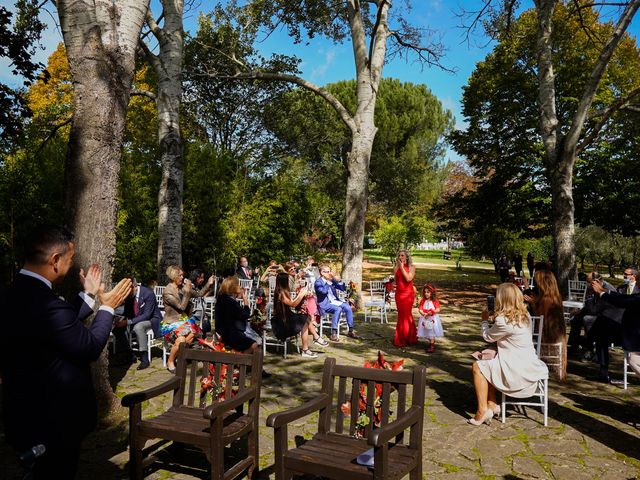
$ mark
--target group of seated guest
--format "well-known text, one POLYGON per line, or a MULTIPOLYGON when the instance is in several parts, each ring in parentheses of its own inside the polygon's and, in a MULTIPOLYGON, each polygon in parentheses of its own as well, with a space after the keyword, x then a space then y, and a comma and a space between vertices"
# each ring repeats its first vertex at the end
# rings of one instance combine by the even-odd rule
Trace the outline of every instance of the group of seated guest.
POLYGON ((590 379, 596 381, 607 383, 611 382, 609 375, 609 348, 611 344, 621 344, 625 351, 629 352, 630 365, 635 371, 640 372, 640 320, 635 303, 639 301, 636 279, 637 273, 635 269, 629 267, 624 270, 624 280, 622 285, 616 289, 610 284, 602 279, 598 272, 589 273, 586 278, 588 285, 585 303, 584 307, 571 318, 571 330, 569 338, 570 352, 575 355, 582 354, 584 359, 588 360, 592 359, 594 350, 599 369, 598 374, 590 379), (585 331, 585 337, 580 336, 583 326, 585 331))

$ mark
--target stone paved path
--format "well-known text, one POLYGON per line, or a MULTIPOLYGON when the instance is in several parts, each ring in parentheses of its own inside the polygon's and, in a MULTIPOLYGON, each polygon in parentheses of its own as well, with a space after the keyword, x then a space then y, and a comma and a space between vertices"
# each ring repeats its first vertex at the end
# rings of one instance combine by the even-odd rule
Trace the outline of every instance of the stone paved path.
MULTIPOLYGON (((628 391, 616 386, 594 384, 583 379, 595 371, 595 364, 570 363, 568 381, 563 384, 550 381, 550 409, 549 427, 542 427, 542 413, 529 407, 525 416, 511 411, 505 424, 495 421, 489 426, 471 427, 465 422, 476 406, 471 379, 471 352, 482 345, 479 334, 479 310, 471 306, 460 306, 456 301, 442 309, 447 338, 440 342, 435 353, 427 354, 423 345, 405 350, 395 349, 390 340, 393 336, 394 324, 382 325, 378 323, 363 325, 360 315, 358 325, 363 341, 346 340, 330 347, 316 360, 302 360, 295 354, 284 360, 280 354, 270 353, 265 359, 265 368, 274 375, 263 383, 261 411, 261 434, 260 449, 263 478, 273 478, 273 438, 271 430, 263 425, 268 414, 295 405, 314 396, 317 390, 324 357, 331 355, 343 363, 360 364, 366 359, 374 359, 379 348, 390 360, 405 358, 407 368, 419 363, 428 366, 427 393, 424 438, 424 478, 449 479, 487 479, 548 478, 577 480, 594 478, 609 479, 640 478, 640 381, 634 377, 628 391)), ((125 464, 128 458, 125 420, 118 426, 99 430, 85 442, 79 478, 93 479, 126 478, 125 464)), ((135 371, 135 364, 128 369, 114 369, 118 396, 155 385, 168 378, 169 373, 162 369, 161 358, 155 357, 151 368, 141 372, 135 371)), ((163 463, 150 473, 148 479, 174 479, 207 478, 202 454, 188 454, 189 467, 163 463)), ((311 435, 318 419, 313 417, 296 423, 290 432, 291 444, 296 435, 311 435)), ((144 415, 154 415, 170 402, 169 396, 144 406, 144 415)), ((621 352, 612 352, 612 374, 621 376, 621 352)), ((0 458, 6 465, 10 456, 4 442, 0 442, 0 458)), ((5 472, 16 472, 9 466, 5 472)))

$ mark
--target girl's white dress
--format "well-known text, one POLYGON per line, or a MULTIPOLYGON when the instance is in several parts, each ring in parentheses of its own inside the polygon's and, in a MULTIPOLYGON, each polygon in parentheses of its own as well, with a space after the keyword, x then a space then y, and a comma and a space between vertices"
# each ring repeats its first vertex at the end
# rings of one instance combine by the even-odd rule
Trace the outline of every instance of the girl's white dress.
POLYGON ((418 323, 417 336, 421 338, 428 338, 430 339, 444 336, 443 326, 442 325, 439 314, 428 314, 429 311, 439 308, 439 302, 435 302, 425 299, 421 299, 419 306, 420 317, 418 323))

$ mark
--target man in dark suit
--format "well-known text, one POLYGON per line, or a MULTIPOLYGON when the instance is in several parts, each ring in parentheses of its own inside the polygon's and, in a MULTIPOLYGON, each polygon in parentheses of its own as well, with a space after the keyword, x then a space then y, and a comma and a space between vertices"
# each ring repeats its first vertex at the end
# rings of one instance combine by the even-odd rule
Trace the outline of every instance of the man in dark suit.
POLYGON ((637 284, 636 279, 638 272, 637 270, 631 267, 626 267, 623 274, 623 284, 617 289, 617 293, 630 295, 633 294, 640 294, 640 289, 637 284))
POLYGON ((608 293, 601 287, 595 285, 594 289, 601 297, 601 299, 617 307, 624 309, 621 326, 622 345, 623 349, 629 352, 640 352, 640 294, 625 295, 618 293, 608 293))
POLYGON ((75 477, 81 440, 96 427, 96 400, 91 378, 90 363, 96 360, 105 347, 112 327, 114 309, 119 306, 130 292, 132 282, 128 279, 122 280, 112 291, 104 293, 100 268, 92 264, 85 277, 83 270, 79 272, 84 291, 76 298, 75 306, 59 298, 51 287, 64 279, 72 265, 74 253, 74 241, 71 233, 61 227, 43 227, 32 235, 25 246, 25 263, 13 282, 0 296, 0 303, 3 307, 2 328, 3 333, 0 337, 0 369, 2 376, 2 402, 6 439, 20 454, 37 445, 43 445, 47 451, 35 463, 33 477, 69 479, 75 477), (93 312, 94 296, 98 297, 101 304, 90 327, 81 322, 93 312))
POLYGON ((236 271, 236 275, 237 275, 239 279, 248 280, 254 279, 253 278, 255 271, 249 266, 247 258, 243 256, 239 258, 238 267, 236 271))
POLYGON ((133 279, 132 288, 132 294, 126 299, 124 307, 124 315, 127 319, 115 325, 119 327, 124 326, 132 326, 133 333, 135 334, 138 342, 138 350, 140 362, 136 370, 143 370, 150 366, 147 353, 148 344, 147 331, 152 328, 155 338, 160 338, 160 323, 162 319, 162 314, 157 304, 156 296, 152 290, 139 284, 133 279))

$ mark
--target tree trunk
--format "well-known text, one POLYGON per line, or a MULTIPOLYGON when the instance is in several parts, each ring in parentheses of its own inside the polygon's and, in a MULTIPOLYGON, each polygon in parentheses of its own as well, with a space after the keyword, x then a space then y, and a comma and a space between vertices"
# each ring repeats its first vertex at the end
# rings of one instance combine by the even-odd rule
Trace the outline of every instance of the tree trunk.
POLYGON ((164 24, 161 29, 152 28, 160 46, 159 56, 153 56, 148 50, 147 57, 151 56, 152 64, 158 77, 157 109, 158 113, 158 139, 161 153, 162 177, 158 197, 158 249, 157 253, 158 279, 160 283, 167 283, 166 270, 169 265, 182 265, 181 231, 184 169, 183 149, 179 123, 179 119, 182 91, 181 77, 183 58, 183 1, 163 1, 164 24))
POLYGON ((553 237, 555 256, 555 267, 559 289, 563 294, 567 292, 569 279, 573 280, 576 276, 576 269, 574 236, 575 232, 574 219, 574 205, 572 191, 573 159, 560 158, 550 173, 552 204, 553 237))
POLYGON ((346 213, 343 242, 342 276, 345 280, 355 282, 358 290, 362 290, 362 272, 363 250, 365 220, 367 208, 369 169, 369 163, 376 129, 371 118, 365 132, 361 131, 354 136, 351 150, 348 155, 348 173, 346 199, 346 213))
MULTIPOLYGON (((135 65, 135 49, 148 3, 143 0, 115 2, 100 0, 88 3, 60 0, 57 4, 74 88, 74 111, 65 166, 65 212, 67 223, 76 234, 76 265, 86 268, 90 263, 97 263, 102 267, 104 281, 108 289, 111 282, 116 240, 115 236, 118 192, 118 179, 126 114, 135 65)), ((109 383, 108 363, 106 349, 92 368, 99 410, 103 413, 114 408, 118 403, 109 383)))

